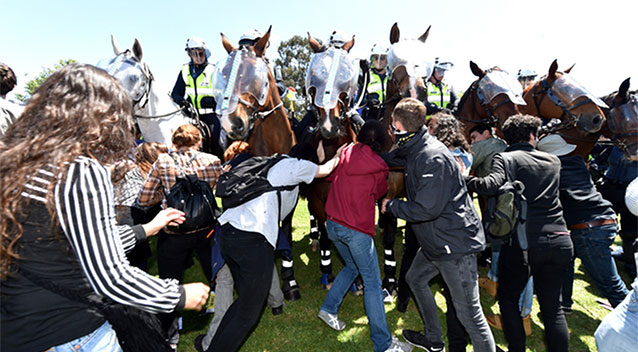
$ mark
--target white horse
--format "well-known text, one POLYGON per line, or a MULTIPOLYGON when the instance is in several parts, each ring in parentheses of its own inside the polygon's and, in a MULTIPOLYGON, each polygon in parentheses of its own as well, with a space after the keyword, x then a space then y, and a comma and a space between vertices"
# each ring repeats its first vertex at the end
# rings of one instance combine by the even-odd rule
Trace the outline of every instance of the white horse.
POLYGON ((115 57, 101 60, 97 66, 104 69, 120 81, 133 101, 136 120, 144 140, 148 142, 160 142, 170 147, 172 134, 179 126, 195 122, 183 113, 183 109, 174 102, 168 94, 157 94, 153 84, 154 78, 147 64, 143 60, 143 51, 137 38, 135 40, 131 50, 121 50, 112 34, 111 39, 115 57))

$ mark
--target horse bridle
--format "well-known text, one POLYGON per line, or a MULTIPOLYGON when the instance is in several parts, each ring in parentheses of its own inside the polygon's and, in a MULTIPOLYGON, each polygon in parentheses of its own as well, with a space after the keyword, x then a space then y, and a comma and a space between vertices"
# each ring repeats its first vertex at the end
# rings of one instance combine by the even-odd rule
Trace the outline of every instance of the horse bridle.
POLYGON ((136 65, 139 65, 146 81, 147 81, 146 89, 140 98, 136 100, 132 100, 134 106, 138 106, 140 108, 144 108, 149 101, 150 94, 152 82, 154 81, 154 77, 150 69, 146 63, 141 63, 131 58, 131 53, 130 49, 127 49, 116 56, 116 57, 112 63, 108 65, 105 69, 109 75, 114 76, 114 75, 126 61, 132 62, 136 65))
MULTIPOLYGON (((616 133, 612 131, 608 128, 611 133, 611 139, 626 155, 630 155, 628 150, 629 146, 625 143, 627 137, 638 137, 638 131, 636 131, 625 133, 616 133)), ((638 93, 634 92, 630 93, 630 97, 623 103, 617 105, 612 103, 609 107, 609 112, 605 114, 611 115, 614 108, 625 104, 629 104, 632 99, 638 99, 635 97, 631 97, 637 95, 638 93)), ((609 124, 609 119, 607 123, 609 124)))
POLYGON ((591 99, 586 97, 580 102, 569 107, 555 94, 552 92, 552 87, 556 80, 555 80, 550 84, 547 83, 547 77, 544 77, 539 83, 542 88, 539 90, 538 85, 534 86, 532 93, 532 97, 538 116, 539 117, 546 121, 551 119, 542 115, 540 108, 544 98, 547 96, 554 104, 562 109, 562 113, 559 119, 561 123, 554 124, 546 133, 554 133, 571 127, 575 127, 578 123, 580 116, 574 115, 571 111, 576 108, 588 103, 594 103, 591 99), (562 119, 566 116, 566 120, 562 119))

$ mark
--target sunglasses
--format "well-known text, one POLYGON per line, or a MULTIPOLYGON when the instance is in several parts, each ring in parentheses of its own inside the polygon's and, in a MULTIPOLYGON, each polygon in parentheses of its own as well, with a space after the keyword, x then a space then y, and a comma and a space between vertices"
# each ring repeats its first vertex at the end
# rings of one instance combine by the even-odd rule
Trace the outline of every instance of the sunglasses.
POLYGON ((205 52, 202 50, 191 50, 190 53, 192 56, 197 57, 205 57, 205 52))
POLYGON ((372 55, 371 58, 373 61, 376 60, 386 60, 387 58, 387 56, 385 55, 372 55))

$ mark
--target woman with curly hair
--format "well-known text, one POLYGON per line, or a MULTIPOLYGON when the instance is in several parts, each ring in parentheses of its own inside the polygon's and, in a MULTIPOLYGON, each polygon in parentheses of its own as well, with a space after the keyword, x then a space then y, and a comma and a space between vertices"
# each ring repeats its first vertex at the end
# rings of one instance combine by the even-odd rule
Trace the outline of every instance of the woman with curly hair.
POLYGON ((470 145, 462 133, 462 128, 461 123, 453 116, 442 112, 434 115, 426 122, 429 132, 445 145, 452 153, 459 164, 461 171, 464 176, 468 176, 472 164, 473 158, 470 152, 470 145))
POLYGON ((125 250, 132 248, 137 240, 155 234, 168 223, 184 221, 184 214, 173 209, 164 210, 148 224, 134 226, 117 226, 115 219, 113 189, 108 165, 124 158, 133 145, 133 126, 131 100, 118 81, 105 72, 90 65, 70 64, 51 75, 33 95, 20 118, 10 126, 0 143, 0 237, 0 282, 2 304, 0 312, 1 351, 24 351, 72 349, 78 351, 121 351, 121 346, 100 305, 93 303, 105 299, 152 313, 201 308, 207 299, 209 288, 201 283, 180 286, 176 281, 158 279, 130 266, 125 257, 125 250))

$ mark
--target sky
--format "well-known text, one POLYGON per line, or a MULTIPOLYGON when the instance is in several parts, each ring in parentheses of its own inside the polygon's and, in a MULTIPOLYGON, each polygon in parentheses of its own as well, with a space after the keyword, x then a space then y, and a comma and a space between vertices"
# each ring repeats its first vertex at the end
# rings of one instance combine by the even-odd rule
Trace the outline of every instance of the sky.
POLYGON ((12 67, 18 78, 18 85, 13 93, 23 93, 25 83, 45 68, 52 67, 62 59, 73 59, 79 62, 95 64, 102 59, 113 56, 110 35, 114 35, 121 48, 131 48, 135 38, 139 39, 144 52, 144 58, 153 72, 159 92, 170 92, 182 64, 189 60, 184 50, 186 38, 195 35, 203 37, 212 53, 210 61, 216 62, 225 56, 219 33, 223 33, 235 44, 242 33, 254 29, 264 32, 272 25, 271 44, 265 55, 275 60, 279 43, 296 35, 311 35, 325 42, 333 30, 338 29, 356 37, 351 54, 368 59, 372 45, 378 43, 389 47, 389 34, 393 23, 398 23, 402 38, 417 38, 432 26, 426 43, 434 57, 453 62, 455 67, 447 74, 447 81, 458 90, 465 91, 476 78, 469 68, 470 59, 483 69, 498 66, 513 74, 524 68, 532 69, 540 75, 546 74, 553 60, 557 58, 560 71, 575 65, 570 75, 598 97, 616 91, 624 78, 633 77, 631 89, 638 88, 638 48, 636 44, 638 1, 632 0, 538 0, 532 1, 504 0, 416 0, 364 1, 356 0, 280 1, 276 0, 200 1, 67 1, 14 0, 2 2, 3 22, 0 38, 0 61, 12 67))

